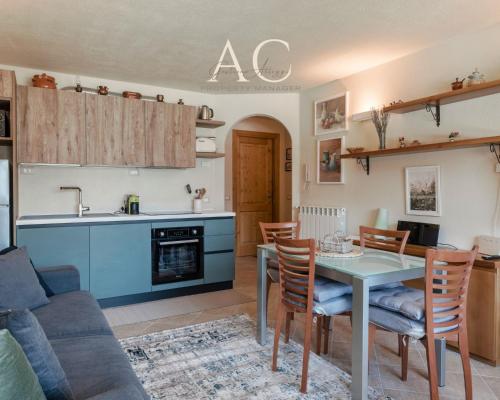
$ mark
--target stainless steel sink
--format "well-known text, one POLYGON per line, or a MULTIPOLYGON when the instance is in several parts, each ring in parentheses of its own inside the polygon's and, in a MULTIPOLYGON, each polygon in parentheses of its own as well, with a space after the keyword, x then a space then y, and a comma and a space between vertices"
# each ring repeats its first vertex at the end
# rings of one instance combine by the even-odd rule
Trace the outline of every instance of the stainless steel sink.
POLYGON ((91 218, 104 217, 116 216, 116 214, 112 213, 84 213, 82 217, 87 217, 91 218))

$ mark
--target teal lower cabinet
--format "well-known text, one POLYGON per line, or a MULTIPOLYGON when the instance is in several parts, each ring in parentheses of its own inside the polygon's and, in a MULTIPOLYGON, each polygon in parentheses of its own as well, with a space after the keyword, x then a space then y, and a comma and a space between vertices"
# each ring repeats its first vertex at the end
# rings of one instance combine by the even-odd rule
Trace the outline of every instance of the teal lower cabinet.
POLYGON ((151 224, 128 224, 98 225, 90 227, 90 292, 99 299, 142 293, 151 291, 151 224))
POLYGON ((222 253, 204 254, 204 282, 205 284, 221 282, 233 281, 235 276, 235 265, 234 252, 226 252, 222 253))
POLYGON ((74 265, 80 272, 81 290, 88 290, 105 306, 125 304, 203 291, 203 285, 210 285, 206 290, 216 290, 229 287, 235 278, 234 233, 234 218, 209 218, 205 219, 159 221, 150 223, 145 221, 125 223, 117 222, 89 224, 59 225, 25 225, 17 227, 17 246, 26 246, 35 267, 45 267, 65 265, 74 265), (152 258, 151 229, 161 227, 174 227, 204 226, 204 277, 199 279, 152 286, 152 258))
POLYGON ((73 265, 78 268, 80 275, 80 284, 82 290, 89 290, 89 226, 51 226, 49 227, 21 227, 17 228, 17 246, 26 246, 30 257, 36 267, 47 267, 65 265, 73 265))
POLYGON ((204 283, 209 284, 223 282, 233 281, 235 277, 235 259, 234 255, 235 239, 235 228, 234 218, 217 219, 205 220, 204 254, 204 283))

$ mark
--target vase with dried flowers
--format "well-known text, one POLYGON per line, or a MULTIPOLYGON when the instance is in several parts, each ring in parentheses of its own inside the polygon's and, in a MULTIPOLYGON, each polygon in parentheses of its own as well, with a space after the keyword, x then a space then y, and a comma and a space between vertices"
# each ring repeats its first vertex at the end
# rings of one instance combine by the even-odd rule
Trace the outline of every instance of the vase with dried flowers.
POLYGON ((379 108, 372 108, 371 112, 372 122, 374 123, 379 139, 379 149, 385 149, 386 137, 386 131, 389 118, 389 113, 384 111, 383 107, 379 108))

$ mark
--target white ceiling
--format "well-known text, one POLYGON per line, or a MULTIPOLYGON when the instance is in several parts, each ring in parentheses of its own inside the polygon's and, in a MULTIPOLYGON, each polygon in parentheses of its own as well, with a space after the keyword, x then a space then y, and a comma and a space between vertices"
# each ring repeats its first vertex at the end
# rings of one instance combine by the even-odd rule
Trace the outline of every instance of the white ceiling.
MULTIPOLYGON (((269 45, 261 52, 260 63, 266 59, 273 70, 292 68, 292 76, 280 85, 299 85, 302 89, 321 84, 392 60, 460 34, 478 30, 500 22, 500 2, 496 0, 341 0, 80 0, 17 0, 2 2, 0 32, 0 63, 75 74, 185 89, 198 90, 208 87, 209 70, 217 63, 226 40, 230 39, 243 71, 251 68, 253 49, 261 41, 273 38, 285 40, 290 44, 290 52, 278 44, 269 45)), ((250 83, 236 85, 234 76, 219 79, 234 90, 268 84, 253 76, 250 83)))

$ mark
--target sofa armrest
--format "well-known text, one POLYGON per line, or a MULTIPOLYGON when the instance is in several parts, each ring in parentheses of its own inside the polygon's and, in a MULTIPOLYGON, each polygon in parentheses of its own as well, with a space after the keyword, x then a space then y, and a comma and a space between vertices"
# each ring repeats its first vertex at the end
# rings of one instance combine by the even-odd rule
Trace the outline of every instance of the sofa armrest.
POLYGON ((144 400, 151 398, 148 396, 144 397, 143 393, 135 386, 130 384, 118 388, 112 389, 86 399, 87 400, 144 400))
POLYGON ((73 266, 69 265, 67 266, 47 267, 41 268, 37 268, 37 271, 50 289, 51 289, 54 294, 60 294, 73 291, 80 291, 80 275, 78 269, 73 266))

